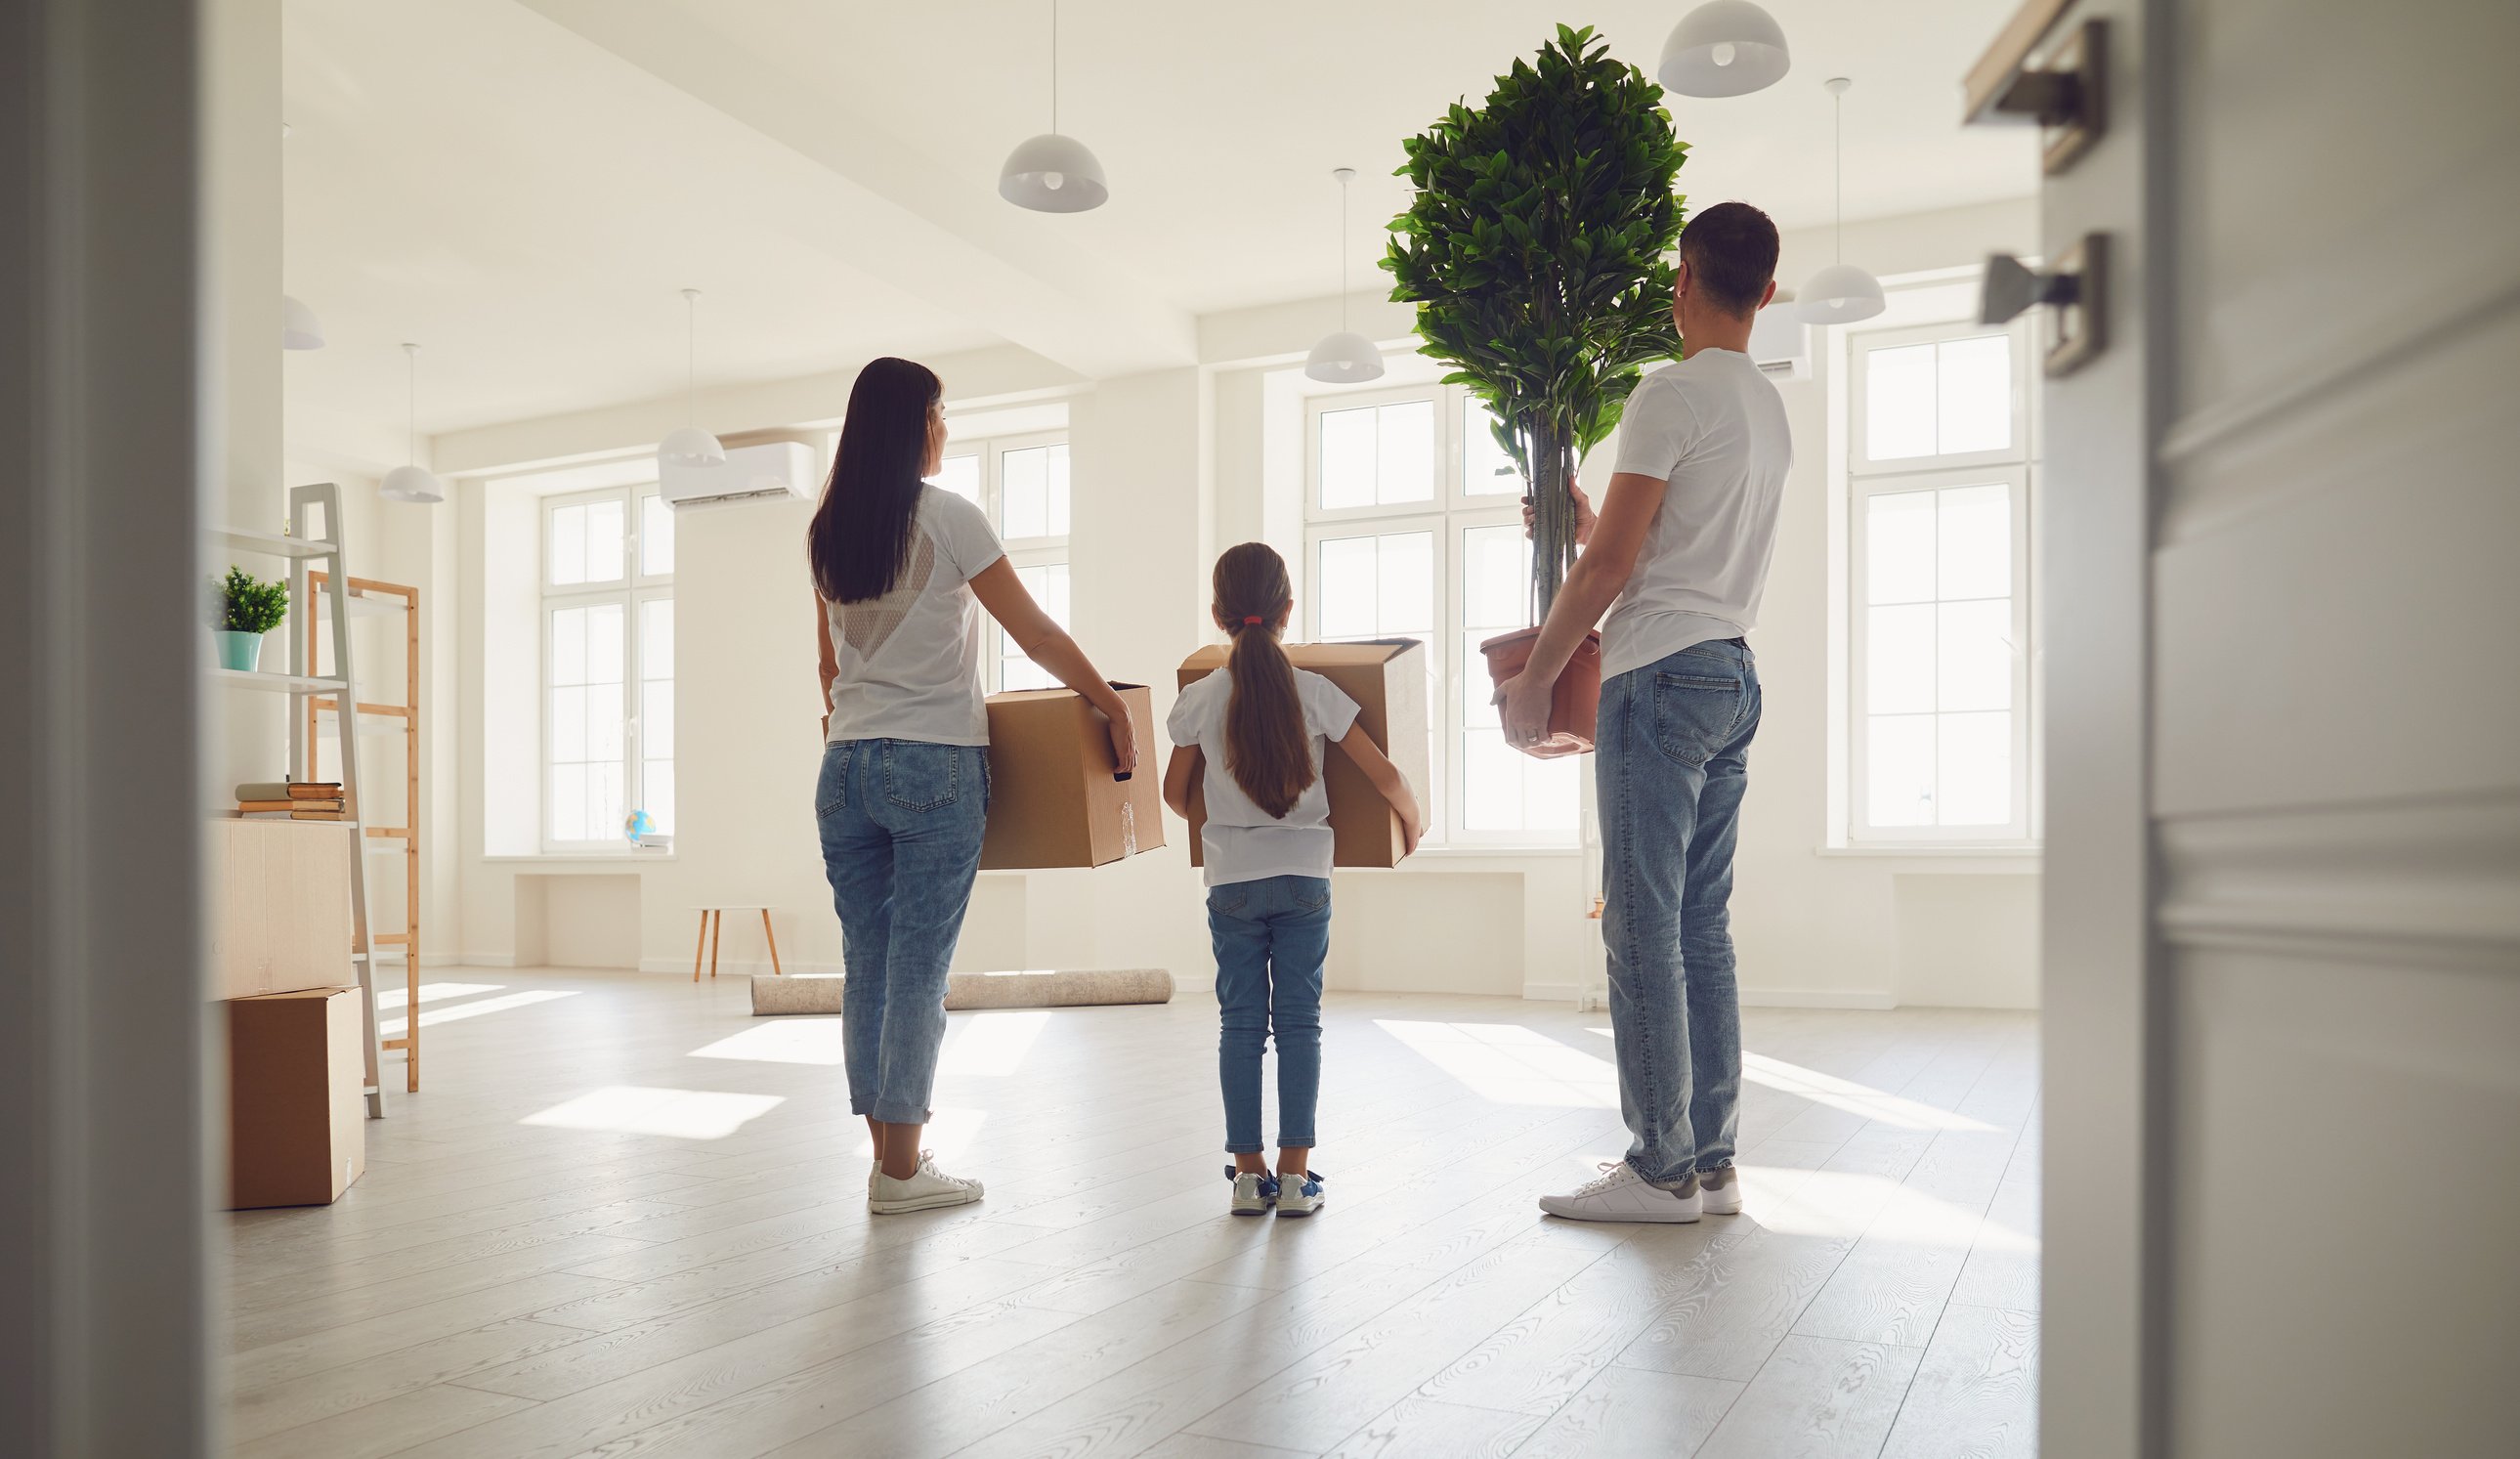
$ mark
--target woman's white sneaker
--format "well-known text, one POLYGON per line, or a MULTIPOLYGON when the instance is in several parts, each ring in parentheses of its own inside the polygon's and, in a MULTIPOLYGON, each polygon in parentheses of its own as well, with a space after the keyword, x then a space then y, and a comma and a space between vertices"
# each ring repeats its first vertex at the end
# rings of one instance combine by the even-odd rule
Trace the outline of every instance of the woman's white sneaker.
POLYGON ((1229 1211, 1236 1216, 1260 1216, 1267 1215, 1279 1197, 1280 1184, 1265 1171, 1246 1172, 1230 1165, 1225 1167, 1225 1173, 1233 1183, 1233 1197, 1229 1211))
POLYGON ((1602 1174, 1566 1195, 1541 1197, 1540 1208, 1547 1213, 1569 1219, 1611 1222, 1687 1223, 1700 1220, 1703 1207, 1697 1179, 1693 1172, 1681 1192, 1666 1191, 1645 1182, 1625 1161, 1601 1163, 1602 1174))
POLYGON ((1323 1208, 1326 1204, 1322 1175, 1318 1172, 1308 1171, 1298 1175, 1287 1175, 1282 1172, 1278 1178, 1277 1215, 1282 1218, 1309 1216, 1323 1208))
POLYGON ((937 1168, 930 1152, 922 1151, 919 1165, 910 1178, 896 1179, 878 1169, 871 1179, 868 1208, 872 1213, 902 1213, 977 1203, 984 1195, 981 1181, 948 1175, 937 1168))
POLYGON ((1742 1192, 1737 1170, 1729 1164, 1696 1172, 1703 1211, 1708 1214, 1735 1214, 1742 1210, 1742 1192))

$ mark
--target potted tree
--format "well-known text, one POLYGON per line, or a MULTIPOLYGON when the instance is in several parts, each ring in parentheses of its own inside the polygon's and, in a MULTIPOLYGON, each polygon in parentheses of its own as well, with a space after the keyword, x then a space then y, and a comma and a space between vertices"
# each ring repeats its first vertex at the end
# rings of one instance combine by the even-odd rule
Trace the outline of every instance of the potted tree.
POLYGON ((212 580, 211 624, 222 667, 249 672, 257 668, 263 636, 284 621, 288 609, 288 589, 282 581, 260 581, 232 565, 225 578, 212 580))
MULTIPOLYGON (((1531 627, 1482 644, 1492 677, 1500 684, 1519 672, 1576 552, 1573 476, 1580 456, 1611 432, 1644 364, 1678 355, 1681 342, 1670 309, 1684 201, 1673 186, 1687 152, 1659 104, 1664 92, 1635 67, 1613 60, 1592 29, 1561 26, 1533 60, 1518 60, 1477 110, 1458 103, 1405 147, 1414 202, 1396 220, 1383 265, 1395 278, 1394 300, 1415 303, 1424 352, 1453 367, 1445 381, 1464 385, 1497 418, 1496 439, 1522 472, 1533 513, 1531 627)), ((1558 682, 1550 739, 1526 752, 1548 757, 1591 749, 1599 686, 1598 640, 1592 634, 1558 682)))

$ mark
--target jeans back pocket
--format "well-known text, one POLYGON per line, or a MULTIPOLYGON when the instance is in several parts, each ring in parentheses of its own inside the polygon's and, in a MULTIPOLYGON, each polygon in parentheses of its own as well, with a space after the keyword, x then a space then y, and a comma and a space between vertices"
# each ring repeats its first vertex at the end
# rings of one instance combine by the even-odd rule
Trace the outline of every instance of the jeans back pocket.
POLYGON ((816 795, 816 809, 818 817, 827 817, 848 807, 848 779, 853 760, 853 742, 841 742, 828 746, 820 770, 816 795))
POLYGON ((894 807, 915 813, 930 811, 954 804, 960 798, 964 747, 904 741, 886 741, 881 744, 880 762, 885 799, 894 807))
POLYGON ((1691 766, 1702 766, 1729 743, 1740 720, 1745 686, 1738 677, 1727 676, 1710 664, 1707 672, 1658 672, 1654 678, 1654 729, 1657 746, 1670 758, 1691 766))

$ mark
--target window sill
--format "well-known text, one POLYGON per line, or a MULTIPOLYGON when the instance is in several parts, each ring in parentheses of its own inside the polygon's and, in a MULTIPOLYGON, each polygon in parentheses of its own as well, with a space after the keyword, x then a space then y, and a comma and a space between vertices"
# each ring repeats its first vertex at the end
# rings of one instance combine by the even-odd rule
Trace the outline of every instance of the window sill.
POLYGON ((1815 848, 1815 853, 1823 858, 1848 858, 1911 863, 1905 870, 1956 874, 2038 875, 2043 868, 2044 849, 2034 846, 1866 845, 1826 845, 1815 848))
POLYGON ((670 862, 677 859, 677 851, 617 851, 506 853, 485 855, 481 859, 486 863, 562 865, 601 865, 609 866, 670 862))

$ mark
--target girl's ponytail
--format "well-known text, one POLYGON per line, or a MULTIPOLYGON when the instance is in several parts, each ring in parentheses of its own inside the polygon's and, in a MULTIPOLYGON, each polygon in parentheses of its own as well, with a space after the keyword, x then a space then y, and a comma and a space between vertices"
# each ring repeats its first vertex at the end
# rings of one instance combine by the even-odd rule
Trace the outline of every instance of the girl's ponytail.
POLYGON ((1254 804, 1274 818, 1282 818, 1317 778, 1293 667, 1277 637, 1278 619, 1291 605, 1290 579, 1282 557, 1264 543, 1252 542, 1235 546, 1218 559, 1212 577, 1215 614, 1233 638, 1229 668, 1232 686, 1226 717, 1227 770, 1254 804))

